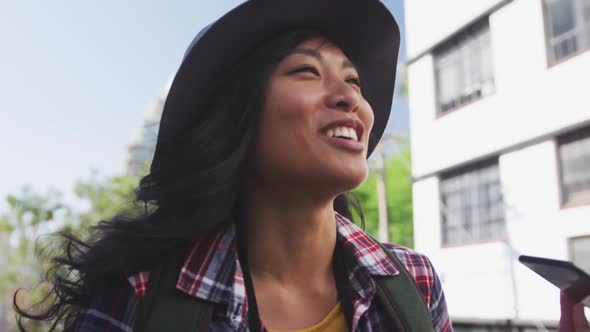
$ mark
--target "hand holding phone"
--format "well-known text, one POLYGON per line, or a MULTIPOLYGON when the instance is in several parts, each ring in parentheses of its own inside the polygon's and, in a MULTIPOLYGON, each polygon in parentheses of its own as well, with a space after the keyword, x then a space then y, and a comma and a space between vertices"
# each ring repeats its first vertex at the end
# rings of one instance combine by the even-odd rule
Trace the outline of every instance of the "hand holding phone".
POLYGON ((590 275, 572 263, 573 262, 545 258, 521 255, 518 260, 542 277, 556 286, 571 299, 575 303, 582 302, 585 306, 590 307, 590 275))
POLYGON ((582 303, 588 307, 590 304, 590 276, 571 262, 538 257, 521 255, 518 260, 531 269, 542 277, 562 290, 560 299, 561 309, 561 317, 559 323, 559 332, 590 332, 590 327, 585 317, 582 303))

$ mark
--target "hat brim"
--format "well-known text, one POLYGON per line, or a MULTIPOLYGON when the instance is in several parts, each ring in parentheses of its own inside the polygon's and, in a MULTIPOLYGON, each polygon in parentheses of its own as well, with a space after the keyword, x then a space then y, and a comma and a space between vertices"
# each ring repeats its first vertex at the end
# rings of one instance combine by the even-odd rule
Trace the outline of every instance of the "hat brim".
POLYGON ((340 47, 343 51, 359 69, 365 86, 362 93, 374 110, 375 121, 372 131, 374 138, 369 144, 368 155, 372 152, 384 132, 390 113, 394 91, 397 62, 400 39, 399 27, 389 10, 379 0, 249 0, 230 11, 210 26, 197 37, 198 41, 188 51, 173 81, 164 106, 155 154, 152 166, 156 163, 157 158, 183 127, 187 125, 186 121, 202 98, 211 80, 227 70, 242 57, 266 40, 274 37, 279 33, 295 29, 306 29, 316 31, 340 47))

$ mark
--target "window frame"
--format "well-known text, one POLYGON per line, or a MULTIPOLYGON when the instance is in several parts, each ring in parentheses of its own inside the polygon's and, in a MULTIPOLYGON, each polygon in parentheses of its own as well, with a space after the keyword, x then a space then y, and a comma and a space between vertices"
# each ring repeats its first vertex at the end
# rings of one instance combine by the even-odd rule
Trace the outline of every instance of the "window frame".
POLYGON ((549 8, 548 0, 542 0, 543 13, 547 62, 547 66, 550 67, 554 66, 570 59, 580 54, 590 51, 590 17, 587 22, 584 18, 583 8, 584 8, 583 0, 571 0, 573 3, 575 22, 575 26, 573 30, 556 37, 552 36, 552 23, 551 12, 549 8), (554 38, 564 38, 564 35, 570 32, 580 40, 587 44, 580 46, 578 42, 576 50, 561 57, 557 58, 554 49, 554 38))
MULTIPOLYGON (((502 185, 499 161, 498 157, 492 158, 477 162, 443 173, 439 175, 438 193, 440 205, 439 211, 440 217, 440 242, 442 247, 451 247, 469 245, 492 242, 503 241, 507 239, 507 232, 506 223, 507 219, 504 196, 502 185), (479 223, 476 225, 480 230, 478 237, 473 237, 473 231, 474 227, 471 228, 470 238, 466 240, 465 238, 458 241, 449 239, 445 217, 446 212, 444 182, 446 180, 467 174, 477 174, 477 172, 494 166, 497 167, 497 182, 499 187, 500 201, 501 216, 495 224, 487 229, 490 233, 497 227, 501 228, 500 233, 487 237, 481 236, 481 228, 484 228, 490 220, 495 221, 497 220, 489 218, 483 222, 483 218, 478 218, 479 223)), ((489 198, 484 204, 491 206, 497 202, 492 202, 489 198)), ((461 188, 460 192, 465 192, 465 188, 461 188)), ((478 205, 481 212, 481 200, 478 205)), ((488 207, 488 213, 493 209, 488 207)), ((465 208, 464 203, 460 208, 465 208)), ((480 184, 484 181, 481 181, 477 184, 480 184)), ((485 183, 493 183, 489 181, 485 183)))
MULTIPOLYGON (((437 117, 441 117, 495 93, 495 80, 493 51, 489 15, 486 15, 473 22, 450 37, 432 50, 433 68, 433 74, 435 89, 435 107, 437 117), (466 43, 471 43, 469 50, 474 50, 477 43, 474 39, 478 40, 486 34, 489 41, 489 61, 490 68, 489 73, 490 79, 485 79, 486 70, 482 70, 477 74, 481 75, 480 82, 476 83, 481 85, 477 91, 475 90, 470 94, 460 95, 456 96, 453 100, 456 104, 444 110, 441 101, 441 80, 439 60, 443 57, 448 56, 454 52, 460 52, 459 56, 463 64, 464 69, 469 66, 472 66, 473 53, 466 54, 466 49, 460 47, 466 43), (465 63, 468 58, 469 62, 465 63)), ((484 57, 480 55, 476 60, 480 62, 480 65, 484 64, 484 57)), ((461 79, 465 80, 467 76, 464 70, 461 79)), ((465 89, 466 85, 462 84, 461 89, 465 89)), ((473 71, 468 70, 471 76, 473 71)))
POLYGON ((583 235, 578 235, 569 237, 566 239, 567 243, 568 259, 573 263, 579 267, 584 270, 584 266, 582 266, 574 260, 574 253, 573 242, 577 240, 584 239, 589 239, 590 241, 590 234, 581 234, 583 235))
POLYGON ((559 136, 556 139, 555 147, 558 172, 559 203, 561 208, 567 208, 588 205, 590 205, 590 198, 585 201, 576 203, 568 202, 567 197, 566 191, 564 185, 564 164, 561 153, 561 149, 562 145, 574 142, 581 140, 590 139, 590 126, 587 126, 577 129, 559 136))

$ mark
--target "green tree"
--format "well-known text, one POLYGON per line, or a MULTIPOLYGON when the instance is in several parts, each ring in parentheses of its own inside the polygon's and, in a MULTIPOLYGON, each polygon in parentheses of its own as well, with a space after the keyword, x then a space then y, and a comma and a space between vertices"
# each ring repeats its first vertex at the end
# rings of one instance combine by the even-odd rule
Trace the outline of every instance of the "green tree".
POLYGON ((0 217, 0 236, 4 263, 0 279, 0 291, 5 291, 8 284, 16 285, 32 281, 39 281, 42 274, 41 267, 37 260, 36 241, 43 232, 49 231, 56 226, 56 217, 59 213, 65 219, 70 213, 70 209, 62 203, 59 193, 52 191, 44 195, 33 192, 30 187, 26 187, 17 195, 9 195, 6 200, 10 211, 0 217))
MULTIPOLYGON (((0 298, 10 302, 15 289, 20 287, 27 288, 37 285, 43 280, 44 272, 48 266, 49 260, 38 251, 37 240, 42 233, 51 231, 58 227, 58 219, 68 219, 71 212, 69 208, 62 203, 60 194, 54 191, 43 194, 35 193, 30 187, 26 187, 17 195, 9 195, 6 199, 8 206, 8 212, 0 216, 0 263, 3 267, 0 271, 0 298)), ((42 284, 29 291, 23 299, 23 303, 32 303, 40 300, 46 285, 42 284)), ((27 327, 32 331, 42 330, 43 324, 36 323, 27 327)), ((0 322, 0 329, 7 330, 11 322, 0 322)))
MULTIPOLYGON (((412 248, 413 246, 413 218, 412 195, 411 166, 411 154, 408 146, 402 148, 399 152, 387 159, 385 163, 385 181, 387 197, 388 219, 390 238, 391 242, 412 248)), ((365 228, 367 232, 376 237, 378 229, 378 206, 376 184, 376 174, 372 171, 367 180, 358 188, 353 193, 360 203, 366 223, 365 228)), ((355 220, 358 220, 358 216, 355 216, 355 220)))
MULTIPOLYGON (((35 193, 30 187, 26 187, 17 195, 7 196, 8 211, 0 216, 0 296, 0 301, 4 300, 9 304, 12 300, 12 295, 17 288, 33 290, 19 293, 18 301, 27 308, 27 303, 37 303, 47 291, 47 284, 40 284, 44 279, 44 273, 48 270, 50 259, 59 249, 60 242, 53 236, 43 234, 66 231, 82 238, 87 237, 89 228, 99 221, 110 219, 119 213, 132 214, 141 210, 134 203, 133 189, 138 185, 139 175, 122 175, 102 177, 93 171, 89 178, 78 181, 75 186, 76 196, 88 207, 80 211, 75 211, 63 202, 59 193, 54 191, 44 194, 35 193)), ((28 322, 27 329, 31 331, 47 330, 48 325, 28 322)), ((8 330, 7 324, 14 330, 14 320, 7 322, 0 322, 0 331, 8 330)))
POLYGON ((413 248, 413 208, 411 170, 411 154, 410 149, 407 145, 402 150, 387 161, 386 172, 386 185, 390 240, 394 243, 413 248))
MULTIPOLYGON (((368 177, 363 184, 353 191, 353 196, 357 199, 362 211, 365 223, 365 230, 376 238, 378 230, 378 205, 376 187, 376 175, 371 171, 368 177)), ((353 213, 353 218, 357 224, 360 219, 359 216, 353 213)))
POLYGON ((78 212, 72 220, 65 225, 64 230, 77 236, 84 238, 91 226, 102 220, 108 220, 119 214, 133 215, 141 209, 135 205, 134 190, 137 186, 140 178, 138 175, 118 175, 107 177, 100 177, 97 172, 93 172, 91 176, 87 179, 78 181, 75 186, 75 193, 78 198, 87 203, 88 208, 78 212))

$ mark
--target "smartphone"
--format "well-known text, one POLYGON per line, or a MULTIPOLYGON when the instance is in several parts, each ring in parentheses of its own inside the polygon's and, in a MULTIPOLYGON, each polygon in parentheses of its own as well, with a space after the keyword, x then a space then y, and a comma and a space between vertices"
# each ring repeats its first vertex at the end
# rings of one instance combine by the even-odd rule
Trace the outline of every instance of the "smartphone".
POLYGON ((532 270, 567 294, 569 298, 577 302, 582 302, 585 306, 590 308, 590 275, 569 261, 565 261, 532 256, 520 255, 519 261, 532 270))

